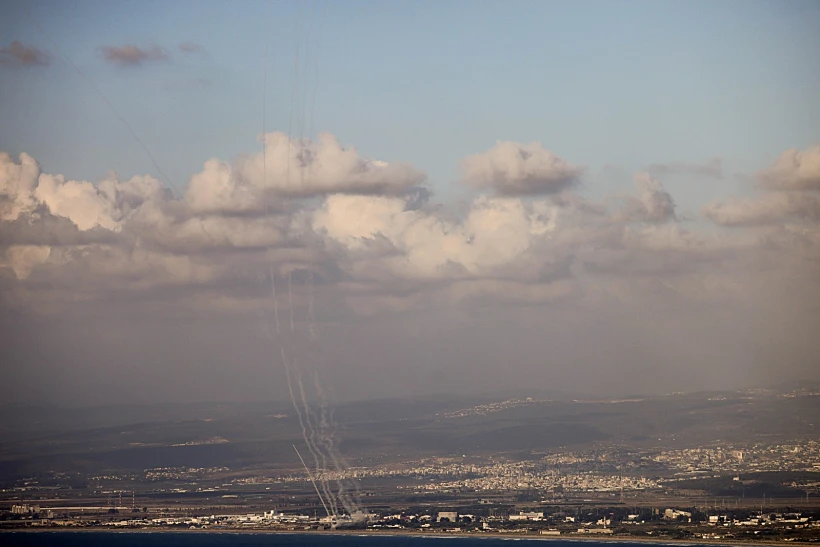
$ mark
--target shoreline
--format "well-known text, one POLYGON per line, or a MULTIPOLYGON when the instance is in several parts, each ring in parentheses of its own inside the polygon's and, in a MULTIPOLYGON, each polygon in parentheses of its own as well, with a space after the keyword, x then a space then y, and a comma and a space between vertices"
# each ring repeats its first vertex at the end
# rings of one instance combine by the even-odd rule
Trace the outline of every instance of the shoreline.
POLYGON ((143 534, 177 533, 200 534, 232 534, 255 535, 271 534, 304 536, 317 535, 335 535, 367 537, 388 536, 445 539, 474 539, 478 540, 491 539, 537 541, 591 542, 602 543, 640 543, 662 545, 697 545, 720 546, 755 545, 801 545, 815 542, 793 541, 693 538, 687 539, 633 537, 629 536, 593 536, 570 535, 550 536, 534 534, 487 532, 471 533, 453 533, 381 530, 300 530, 244 529, 200 529, 149 528, 117 529, 97 527, 81 528, 30 528, 0 529, 0 535, 7 533, 86 533, 143 534))

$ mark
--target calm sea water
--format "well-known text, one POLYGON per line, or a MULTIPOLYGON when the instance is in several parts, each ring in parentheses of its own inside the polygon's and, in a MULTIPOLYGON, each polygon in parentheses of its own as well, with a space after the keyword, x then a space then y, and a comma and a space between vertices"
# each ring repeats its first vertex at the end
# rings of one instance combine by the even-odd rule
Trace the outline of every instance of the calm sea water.
MULTIPOLYGON (((442 538, 430 537, 366 536, 321 534, 209 533, 163 532, 142 533, 132 532, 8 532, 0 533, 0 546, 24 546, 41 547, 53 545, 75 547, 258 547, 266 546, 287 547, 499 547, 510 547, 510 542, 531 542, 524 538, 486 538, 464 537, 442 538)), ((620 547, 647 547, 647 543, 606 542, 551 540, 547 543, 537 544, 552 547, 610 547, 614 544, 620 547)))

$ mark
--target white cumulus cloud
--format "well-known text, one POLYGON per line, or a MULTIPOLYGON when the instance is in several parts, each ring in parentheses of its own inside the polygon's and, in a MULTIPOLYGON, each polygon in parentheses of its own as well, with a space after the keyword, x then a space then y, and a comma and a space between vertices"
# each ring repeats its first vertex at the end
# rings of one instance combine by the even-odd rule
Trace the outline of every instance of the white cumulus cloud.
POLYGON ((464 181, 473 186, 483 189, 490 189, 501 195, 511 196, 549 194, 559 192, 576 184, 582 172, 580 167, 570 164, 550 151, 543 148, 541 143, 535 142, 527 144, 509 141, 499 141, 494 147, 482 153, 469 156, 463 159, 461 163, 462 174, 464 181))
POLYGON ((798 191, 815 190, 820 190, 820 144, 816 144, 803 151, 792 149, 783 152, 771 167, 759 173, 765 187, 776 190, 794 190, 798 191))
POLYGON ((322 208, 314 214, 313 228, 343 246, 360 262, 353 268, 364 275, 379 273, 391 277, 436 279, 491 275, 495 268, 508 265, 526 252, 536 237, 544 236, 549 230, 548 222, 539 214, 518 199, 478 197, 463 220, 446 219, 425 211, 407 209, 405 199, 391 197, 333 195, 327 198, 322 208))
POLYGON ((637 198, 627 198, 625 208, 621 213, 623 219, 641 221, 651 223, 662 223, 676 219, 674 199, 658 180, 646 173, 637 173, 633 179, 640 193, 637 198))
POLYGON ((270 205, 280 198, 305 198, 337 193, 362 194, 396 194, 422 183, 426 177, 424 173, 407 164, 387 162, 365 158, 353 147, 343 147, 335 136, 328 133, 320 134, 317 140, 293 139, 281 132, 273 132, 264 136, 266 151, 242 157, 231 163, 214 159, 207 161, 202 171, 192 177, 185 198, 193 209, 202 212, 235 212, 262 211, 266 202, 270 205))
POLYGON ((14 220, 22 213, 31 211, 36 205, 36 200, 33 195, 40 172, 40 167, 34 158, 24 153, 20 154, 18 163, 8 154, 0 151, 0 220, 14 220))

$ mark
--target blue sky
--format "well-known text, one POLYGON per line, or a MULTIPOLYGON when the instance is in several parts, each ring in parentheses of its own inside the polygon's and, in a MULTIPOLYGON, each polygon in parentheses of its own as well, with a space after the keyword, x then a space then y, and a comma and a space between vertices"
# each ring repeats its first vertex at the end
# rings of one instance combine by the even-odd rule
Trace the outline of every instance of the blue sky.
POLYGON ((743 189, 731 174, 753 172, 770 164, 785 148, 804 148, 816 141, 820 120, 820 5, 816 2, 246 2, 110 2, 34 0, 25 11, 20 1, 4 2, 0 19, 0 45, 16 40, 49 51, 55 59, 46 67, 5 67, 0 74, 0 150, 33 154, 48 172, 95 181, 112 169, 124 176, 156 171, 147 156, 90 86, 61 57, 70 58, 96 84, 141 137, 178 188, 210 157, 228 158, 259 149, 255 139, 261 129, 265 42, 268 46, 267 128, 288 131, 297 45, 300 57, 292 133, 330 131, 368 157, 409 162, 429 173, 429 182, 442 199, 461 196, 457 166, 461 157, 488 149, 496 140, 537 141, 566 160, 586 167, 585 190, 600 195, 629 188, 632 173, 656 162, 702 163, 713 157, 722 158, 727 178, 719 182, 672 175, 663 181, 685 209, 743 189), (98 48, 128 43, 144 47, 157 44, 171 52, 172 60, 125 68, 106 63, 98 48), (202 44, 205 54, 185 55, 175 49, 182 41, 202 44))

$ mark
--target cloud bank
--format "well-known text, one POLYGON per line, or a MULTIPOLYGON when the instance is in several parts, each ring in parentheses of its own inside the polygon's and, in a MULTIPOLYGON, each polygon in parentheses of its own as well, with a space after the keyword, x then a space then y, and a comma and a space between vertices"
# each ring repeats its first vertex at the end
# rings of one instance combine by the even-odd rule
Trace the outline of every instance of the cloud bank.
MULTIPOLYGON (((346 374, 380 374, 424 391, 449 374, 476 375, 476 386, 510 381, 494 372, 502 360, 541 385, 584 386, 585 374, 608 379, 608 384, 644 388, 664 384, 646 371, 698 385, 766 378, 775 359, 794 377, 814 374, 811 364, 820 347, 806 329, 818 322, 820 295, 820 204, 812 168, 818 148, 788 152, 760 174, 759 195, 705 204, 701 218, 685 222, 676 212, 675 200, 657 175, 636 173, 632 190, 616 199, 590 200, 574 189, 584 171, 534 144, 503 143, 461 161, 465 180, 480 189, 462 211, 429 205, 424 171, 403 163, 372 160, 326 133, 314 141, 273 133, 264 136, 265 153, 256 152, 231 160, 211 159, 191 178, 184 194, 176 198, 149 174, 122 180, 114 174, 94 183, 43 172, 32 156, 0 154, 0 295, 6 308, 27 317, 60 322, 91 316, 117 331, 100 342, 146 331, 141 322, 183 324, 219 326, 253 347, 265 347, 261 318, 271 314, 270 280, 282 291, 279 312, 299 325, 319 309, 319 320, 336 349, 328 372, 344 385, 346 374), (676 376, 681 369, 696 372, 690 379, 676 376)), ((204 338, 198 358, 213 370, 230 357, 229 346, 217 350, 204 338)), ((188 348, 158 334, 174 355, 187 355, 188 348)), ((350 383, 350 394, 364 386, 350 383)))
POLYGON ((775 226, 786 226, 797 227, 809 234, 816 233, 817 224, 820 219, 820 145, 815 145, 803 151, 792 149, 782 153, 774 164, 758 173, 757 177, 764 192, 757 197, 740 199, 734 198, 727 201, 709 203, 703 207, 703 214, 715 223, 729 227, 775 226))

